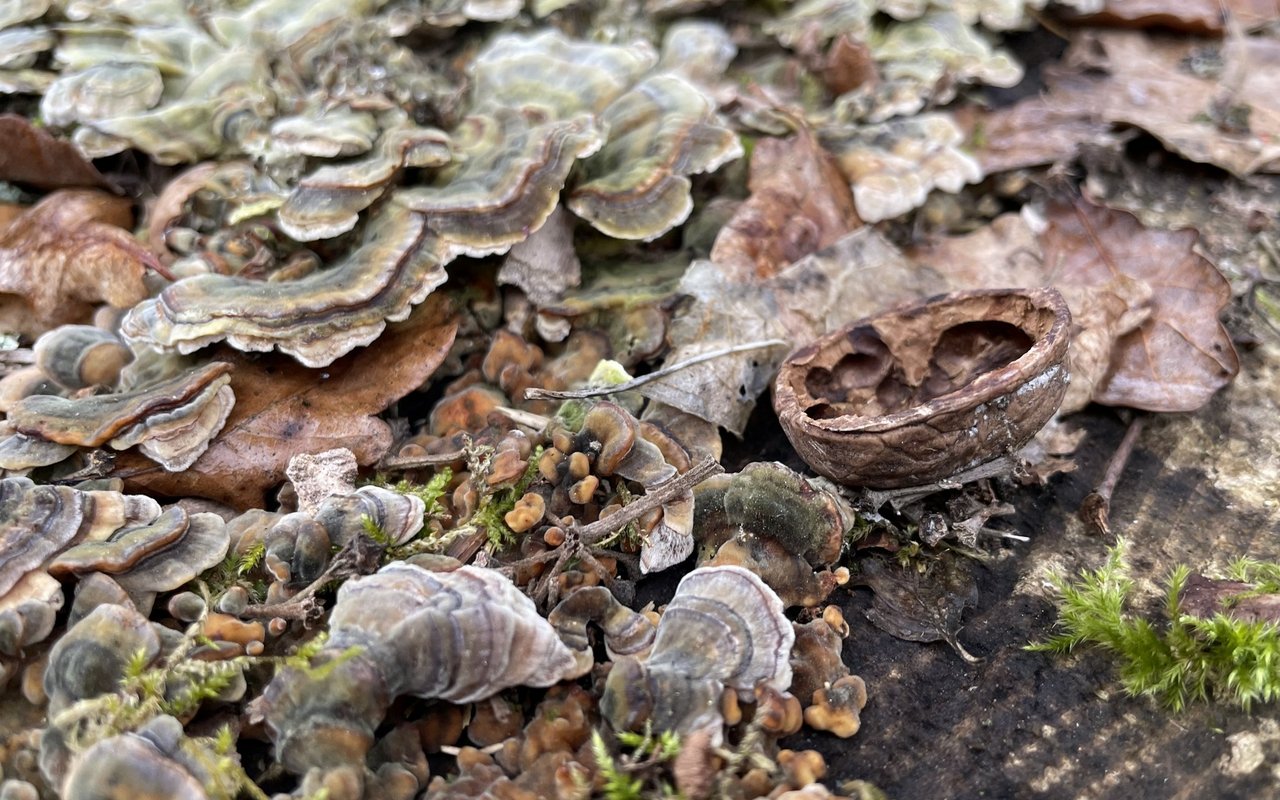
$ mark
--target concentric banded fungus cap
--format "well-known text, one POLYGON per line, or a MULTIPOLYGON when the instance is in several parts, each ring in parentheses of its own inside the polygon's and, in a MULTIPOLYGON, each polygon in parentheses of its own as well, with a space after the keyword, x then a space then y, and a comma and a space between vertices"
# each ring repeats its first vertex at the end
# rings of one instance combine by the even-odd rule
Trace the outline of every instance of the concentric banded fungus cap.
POLYGON ((1055 413, 1065 392, 1068 379, 1065 358, 1069 341, 1070 315, 1062 296, 1052 288, 964 291, 856 322, 793 353, 784 364, 775 383, 774 406, 784 430, 799 454, 817 472, 843 484, 896 489, 937 481, 1019 449, 1055 413))

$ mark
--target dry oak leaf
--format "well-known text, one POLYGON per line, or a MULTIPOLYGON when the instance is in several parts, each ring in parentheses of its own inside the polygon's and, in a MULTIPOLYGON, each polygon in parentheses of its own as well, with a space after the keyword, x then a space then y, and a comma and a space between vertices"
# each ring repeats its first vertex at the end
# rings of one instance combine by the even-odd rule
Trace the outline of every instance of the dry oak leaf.
MULTIPOLYGON (((1099 31, 1078 35, 1066 59, 1088 70, 1104 69, 1108 77, 1092 77, 1086 73, 1072 73, 1069 104, 1086 103, 1090 113, 1106 121, 1137 126, 1153 135, 1172 151, 1192 161, 1215 164, 1240 177, 1255 172, 1280 172, 1280 40, 1269 38, 1230 39, 1223 43, 1157 36, 1137 32, 1099 31)), ((1050 78, 1050 102, 1059 94, 1058 82, 1050 78)))
POLYGON ((132 224, 130 201, 93 190, 64 190, 50 194, 0 230, 0 328, 32 337, 63 324, 88 321, 95 306, 104 303, 120 308, 129 308, 149 295, 142 279, 146 270, 157 266, 153 257, 126 229, 132 224))
POLYGON ((978 592, 971 564, 954 553, 943 553, 937 560, 930 563, 927 573, 923 574, 913 567, 904 567, 879 558, 867 559, 861 563, 861 571, 853 581, 855 585, 870 587, 874 594, 872 606, 863 613, 875 626, 899 639, 918 642, 946 641, 965 662, 974 663, 980 660, 968 653, 959 640, 964 611, 977 605, 978 592))
POLYGON ((757 143, 752 154, 749 181, 750 197, 738 207, 715 241, 710 257, 729 275, 752 281, 766 280, 801 258, 832 244, 849 231, 861 226, 849 185, 831 157, 806 127, 788 139, 765 138, 757 143))
POLYGON ((928 264, 947 276, 947 288, 954 290, 1054 285, 1066 299, 1072 315, 1072 335, 1068 356, 1070 384, 1057 414, 1069 414, 1088 406, 1110 369, 1116 341, 1145 322, 1150 315, 1151 288, 1123 273, 1097 283, 1075 281, 1066 270, 1053 271, 1056 267, 1046 266, 1039 237, 1024 217, 1010 212, 968 235, 938 239, 911 249, 907 254, 918 263, 928 264))
POLYGON ((346 447, 363 467, 381 459, 392 443, 391 427, 375 415, 423 384, 444 359, 455 338, 458 323, 450 300, 440 293, 433 295, 404 322, 391 324, 374 344, 346 355, 321 370, 304 367, 288 356, 278 354, 252 355, 220 347, 215 357, 235 364, 231 384, 238 400, 221 434, 211 443, 207 452, 183 473, 167 473, 147 466, 142 458, 126 452, 117 462, 117 474, 125 478, 128 491, 206 497, 242 509, 262 507, 266 491, 283 481, 290 457, 346 447))
POLYGON ((1227 28, 1227 17, 1231 18, 1245 28, 1252 28, 1280 19, 1280 0, 1108 0, 1100 12, 1081 18, 1089 23, 1103 26, 1146 27, 1161 27, 1195 33, 1222 34, 1227 28))
POLYGON ((985 176, 1027 167, 1068 162, 1074 159, 1082 146, 1089 143, 1112 144, 1117 138, 1110 131, 1110 124, 1094 116, 1085 103, 1075 102, 1076 96, 1063 88, 1063 80, 1052 97, 1034 96, 1002 108, 990 109, 968 106, 957 109, 954 114, 957 124, 965 133, 967 151, 976 158, 985 176))
POLYGON ((1131 214, 1080 201, 1053 205, 1048 211, 1049 228, 1039 237, 1050 282, 1093 287, 1135 282, 1150 289, 1150 314, 1136 329, 1116 339, 1108 370, 1091 395, 1095 402, 1159 412, 1193 411, 1204 405, 1216 391, 1231 382, 1239 370, 1239 360, 1229 335, 1217 317, 1231 299, 1230 285, 1214 265, 1193 250, 1199 235, 1193 230, 1163 230, 1146 228, 1131 214))
POLYGON ((1239 364, 1229 336, 1216 317, 1230 299, 1229 285, 1214 266, 1192 250, 1198 235, 1192 230, 1170 231, 1144 227, 1130 214, 1081 202, 1050 205, 1045 227, 1038 236, 1020 215, 1007 214, 969 235, 938 240, 907 253, 916 263, 931 266, 946 277, 948 290, 1051 285, 1063 292, 1073 315, 1073 336, 1068 360, 1072 381, 1059 413, 1072 413, 1092 402, 1161 411, 1192 411, 1233 378, 1239 364))
POLYGON ((25 184, 44 190, 78 187, 109 189, 113 186, 71 143, 57 139, 45 129, 36 127, 26 118, 13 114, 0 114, 0 141, 5 144, 0 150, 0 180, 25 184))

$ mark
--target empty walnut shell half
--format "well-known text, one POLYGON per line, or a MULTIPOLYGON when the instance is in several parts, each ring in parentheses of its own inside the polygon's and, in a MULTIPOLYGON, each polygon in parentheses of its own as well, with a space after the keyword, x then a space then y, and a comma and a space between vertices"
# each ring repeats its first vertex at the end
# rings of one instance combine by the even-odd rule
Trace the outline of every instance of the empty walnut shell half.
POLYGON ((1065 359, 1069 342, 1070 315, 1063 297, 1053 288, 962 291, 858 321, 793 353, 785 362, 775 383, 774 405, 783 429, 801 457, 817 472, 840 483, 884 489, 905 487, 938 481, 1017 450, 1031 438, 1059 407, 1069 379, 1065 359))

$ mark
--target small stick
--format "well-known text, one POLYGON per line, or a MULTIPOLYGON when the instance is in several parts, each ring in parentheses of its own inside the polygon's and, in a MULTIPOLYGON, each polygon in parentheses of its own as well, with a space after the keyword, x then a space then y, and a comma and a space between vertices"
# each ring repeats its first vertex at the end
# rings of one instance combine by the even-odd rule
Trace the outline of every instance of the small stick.
POLYGON ((536 431, 544 430, 551 423, 551 418, 523 410, 503 407, 498 407, 491 412, 505 417, 516 424, 524 426, 536 431))
POLYGON ((874 509, 879 509, 886 503, 891 503, 896 511, 937 492, 962 488, 965 484, 1006 474, 1013 469, 1013 462, 1005 455, 990 462, 974 467, 933 483, 896 489, 880 490, 863 489, 865 496, 874 509))
MULTIPOLYGON (((590 555, 594 546, 641 517, 691 489, 708 478, 724 471, 718 460, 708 458, 681 474, 652 489, 614 514, 584 526, 572 525, 567 528, 565 541, 555 548, 503 566, 503 570, 512 575, 521 570, 554 559, 554 564, 540 575, 530 592, 531 597, 540 604, 552 596, 551 584, 562 572, 569 561, 575 556, 590 555)), ((599 567, 593 556, 590 561, 599 567)), ((619 556, 611 551, 605 551, 610 555, 619 556)))
POLYGON ((1115 488, 1131 456, 1141 433, 1145 418, 1138 414, 1130 423, 1127 431, 1108 463, 1102 480, 1094 490, 1084 499, 1078 512, 1080 517, 1094 534, 1106 537, 1112 536, 1109 522, 1110 502, 1115 488))
POLYGON ((350 541, 334 557, 322 574, 292 597, 278 603, 249 605, 237 616, 252 618, 276 618, 306 621, 322 612, 324 608, 314 596, 328 583, 363 574, 369 554, 365 549, 365 537, 360 535, 350 541))
POLYGON ((488 531, 482 528, 476 528, 473 532, 461 537, 455 538, 445 550, 445 555, 455 558, 464 563, 469 563, 488 539, 488 531))
POLYGON ((708 457, 685 472, 661 484, 610 516, 580 527, 575 525, 571 529, 584 544, 591 545, 620 530, 630 523, 639 519, 653 509, 661 506, 711 477, 724 471, 720 463, 708 457))
POLYGON ((617 385, 573 390, 557 391, 538 388, 529 388, 524 391, 524 400, 553 400, 584 399, 610 395, 633 390, 656 380, 663 378, 688 367, 728 355, 790 344, 787 340, 772 339, 753 342, 709 351, 617 385))
POLYGON ((395 456, 386 458, 379 464, 379 468, 389 470, 406 470, 447 465, 465 459, 465 451, 460 450, 439 454, 427 454, 401 457, 395 456))

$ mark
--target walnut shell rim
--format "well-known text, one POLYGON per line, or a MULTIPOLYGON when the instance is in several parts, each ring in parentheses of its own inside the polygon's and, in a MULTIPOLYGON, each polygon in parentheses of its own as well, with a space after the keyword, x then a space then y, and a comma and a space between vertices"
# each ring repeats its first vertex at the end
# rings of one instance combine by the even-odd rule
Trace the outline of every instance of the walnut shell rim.
POLYGON ((1058 409, 1069 379, 1066 362, 1071 320, 1065 300, 1054 288, 973 290, 937 296, 917 305, 902 307, 857 321, 794 352, 784 363, 774 384, 774 406, 783 429, 799 455, 815 471, 840 483, 880 489, 899 488, 938 481, 1017 450, 1030 439, 1058 409), (968 357, 978 372, 951 374, 968 357))

